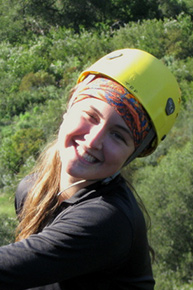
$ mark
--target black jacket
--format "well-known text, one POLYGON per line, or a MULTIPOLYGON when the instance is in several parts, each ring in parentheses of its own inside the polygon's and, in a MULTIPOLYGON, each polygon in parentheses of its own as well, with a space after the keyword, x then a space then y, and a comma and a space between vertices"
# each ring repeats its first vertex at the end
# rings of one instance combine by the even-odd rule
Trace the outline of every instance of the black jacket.
MULTIPOLYGON (((40 233, 32 235, 27 239, 0 248, 0 290, 32 289, 53 290, 129 290, 150 290, 154 289, 154 281, 152 276, 144 218, 131 191, 129 189, 121 176, 119 176, 105 187, 99 182, 77 192, 74 196, 69 199, 64 201, 59 208, 57 213, 45 228, 40 233)), ((16 210, 19 211, 32 182, 25 178, 19 185, 16 195, 16 210)))

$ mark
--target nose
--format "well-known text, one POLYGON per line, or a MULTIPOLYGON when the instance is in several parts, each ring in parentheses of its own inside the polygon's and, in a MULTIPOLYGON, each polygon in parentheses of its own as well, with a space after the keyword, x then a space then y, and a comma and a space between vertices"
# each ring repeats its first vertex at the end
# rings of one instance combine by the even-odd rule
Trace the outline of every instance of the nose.
POLYGON ((85 145, 89 148, 98 149, 96 150, 100 150, 104 147, 103 146, 105 135, 105 129, 98 125, 90 129, 90 130, 84 137, 86 143, 85 145))

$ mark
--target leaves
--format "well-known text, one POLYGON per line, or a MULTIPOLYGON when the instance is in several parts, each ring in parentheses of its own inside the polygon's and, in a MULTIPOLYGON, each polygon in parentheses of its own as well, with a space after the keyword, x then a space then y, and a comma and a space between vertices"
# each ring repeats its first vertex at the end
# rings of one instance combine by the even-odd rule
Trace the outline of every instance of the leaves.
MULTIPOLYGON (((158 261, 163 265, 165 264, 171 271, 178 272, 179 276, 183 277, 184 281, 188 281, 192 275, 193 267, 192 260, 187 258, 193 253, 193 227, 192 223, 193 219, 193 194, 192 196, 193 188, 193 168, 192 163, 193 145, 192 128, 193 124, 192 113, 192 100, 189 104, 191 108, 189 114, 184 115, 184 120, 190 125, 185 129, 185 133, 181 136, 180 146, 174 142, 175 139, 173 135, 169 136, 168 144, 170 145, 169 151, 155 164, 151 164, 151 156, 149 165, 142 164, 134 174, 134 183, 139 194, 143 198, 152 218, 152 224, 151 241, 156 253, 158 261), (184 139, 185 134, 189 135, 189 139, 184 139), (185 266, 186 271, 183 270, 185 266)), ((182 130, 178 127, 175 133, 178 136, 182 130)))

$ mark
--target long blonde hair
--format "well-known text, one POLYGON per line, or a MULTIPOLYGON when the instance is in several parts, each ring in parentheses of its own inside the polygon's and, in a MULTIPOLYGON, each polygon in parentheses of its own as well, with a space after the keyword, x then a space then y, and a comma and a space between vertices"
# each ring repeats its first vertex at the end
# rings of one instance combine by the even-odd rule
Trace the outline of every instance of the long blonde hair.
POLYGON ((19 217, 20 222, 16 230, 16 241, 18 241, 42 230, 58 206, 58 202, 57 193, 59 192, 60 184, 61 163, 58 150, 57 149, 57 139, 53 143, 48 146, 44 152, 40 156, 37 165, 34 169, 32 173, 36 176, 36 180, 34 185, 28 194, 22 210, 19 217))

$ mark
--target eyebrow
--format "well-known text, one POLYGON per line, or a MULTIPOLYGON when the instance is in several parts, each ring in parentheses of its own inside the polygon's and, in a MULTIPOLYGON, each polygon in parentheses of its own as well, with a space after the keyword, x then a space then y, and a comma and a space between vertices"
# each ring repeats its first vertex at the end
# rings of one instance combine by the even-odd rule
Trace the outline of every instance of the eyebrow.
POLYGON ((103 118, 103 116, 99 110, 93 106, 91 104, 90 108, 94 110, 99 116, 103 118))

